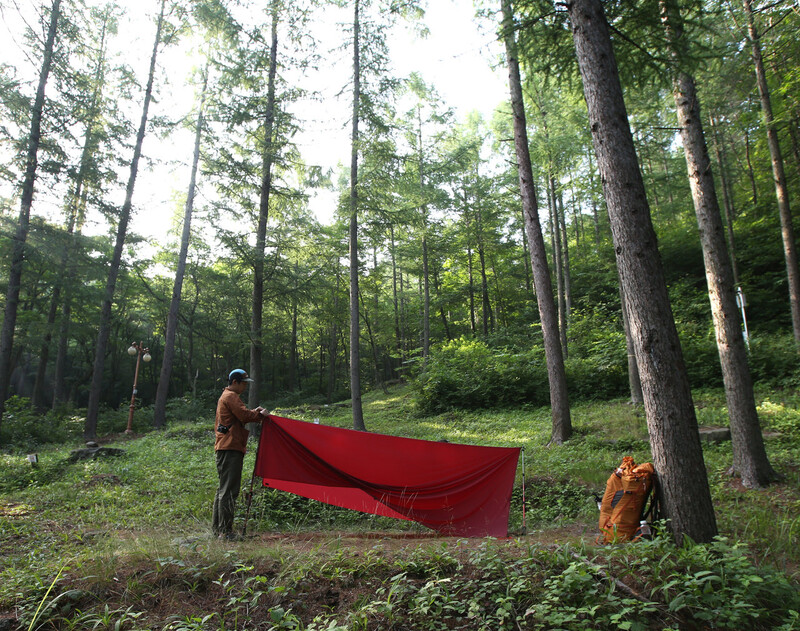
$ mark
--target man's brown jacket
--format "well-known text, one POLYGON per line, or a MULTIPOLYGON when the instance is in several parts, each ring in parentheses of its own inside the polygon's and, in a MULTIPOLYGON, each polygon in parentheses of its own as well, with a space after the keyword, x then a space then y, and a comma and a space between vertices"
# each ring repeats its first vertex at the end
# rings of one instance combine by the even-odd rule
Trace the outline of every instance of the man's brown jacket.
POLYGON ((226 387, 223 391, 217 405, 215 423, 215 451, 222 450, 235 450, 245 453, 247 440, 249 432, 245 427, 245 423, 262 422, 266 418, 259 413, 246 407, 237 393, 226 387), (220 425, 228 427, 228 431, 224 433, 217 431, 220 425))

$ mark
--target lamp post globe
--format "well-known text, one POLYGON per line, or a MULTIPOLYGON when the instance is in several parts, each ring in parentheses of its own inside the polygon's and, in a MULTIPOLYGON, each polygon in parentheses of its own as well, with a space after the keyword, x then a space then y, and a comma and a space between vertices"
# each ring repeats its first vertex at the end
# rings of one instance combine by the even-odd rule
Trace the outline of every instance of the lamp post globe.
POLYGON ((152 359, 148 348, 143 347, 142 343, 132 342, 127 351, 130 356, 136 356, 136 361, 133 385, 129 411, 127 427, 125 431, 126 435, 132 433, 132 425, 137 389, 140 361, 148 362, 152 359))

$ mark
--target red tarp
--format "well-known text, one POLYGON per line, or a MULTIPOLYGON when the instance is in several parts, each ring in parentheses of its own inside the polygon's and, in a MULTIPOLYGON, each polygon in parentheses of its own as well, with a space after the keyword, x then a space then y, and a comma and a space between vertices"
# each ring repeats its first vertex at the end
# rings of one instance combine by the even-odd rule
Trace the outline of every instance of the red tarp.
POLYGON ((510 501, 520 449, 476 446, 403 438, 320 425, 271 415, 263 425, 255 473, 263 478, 265 486, 293 493, 330 504, 373 514, 416 521, 443 534, 472 537, 489 536, 502 537, 507 535, 510 501))

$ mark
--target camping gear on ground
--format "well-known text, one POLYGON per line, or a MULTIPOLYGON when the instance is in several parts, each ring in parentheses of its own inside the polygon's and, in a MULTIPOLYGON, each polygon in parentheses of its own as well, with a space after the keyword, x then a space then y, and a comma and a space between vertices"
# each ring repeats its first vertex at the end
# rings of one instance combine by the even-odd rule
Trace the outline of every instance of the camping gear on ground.
POLYGON ((636 540, 650 535, 650 526, 644 518, 645 505, 655 483, 655 470, 651 463, 636 464, 631 456, 625 456, 621 464, 611 475, 606 484, 606 489, 601 502, 599 524, 604 543, 636 540))

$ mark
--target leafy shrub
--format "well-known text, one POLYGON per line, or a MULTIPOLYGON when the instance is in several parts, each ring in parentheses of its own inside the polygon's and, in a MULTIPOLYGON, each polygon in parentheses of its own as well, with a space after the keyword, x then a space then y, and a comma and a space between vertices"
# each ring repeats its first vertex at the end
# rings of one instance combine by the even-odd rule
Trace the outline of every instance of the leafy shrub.
POLYGON ((546 369, 541 351, 537 349, 523 353, 494 351, 481 341, 462 338, 446 343, 431 354, 426 369, 415 382, 420 409, 429 414, 455 408, 473 409, 477 408, 504 407, 527 402, 537 405, 546 405, 549 400, 549 392, 546 369))
POLYGON ((722 386, 722 374, 713 327, 709 327, 705 324, 685 323, 679 326, 679 335, 685 364, 691 388, 714 387, 722 386))
MULTIPOLYGON (((425 413, 436 413, 456 408, 467 409, 502 408, 527 404, 542 406, 549 404, 549 383, 543 351, 539 348, 516 352, 505 349, 491 349, 483 341, 461 338, 447 343, 432 352, 425 370, 414 383, 419 407, 425 413)), ((627 374, 624 354, 609 362, 606 357, 585 359, 575 358, 565 362, 568 386, 571 400, 605 398, 622 395, 627 388, 627 374)))
POLYGON ((193 422, 199 419, 213 415, 215 407, 215 402, 210 403, 203 397, 192 398, 191 396, 169 398, 166 405, 166 418, 168 423, 174 421, 188 421, 193 422))
POLYGON ((591 311, 587 310, 576 311, 572 313, 568 332, 570 356, 587 358, 591 357, 602 363, 613 364, 625 359, 626 351, 626 342, 620 313, 618 309, 611 309, 609 305, 597 305, 591 311))
POLYGON ((32 452, 42 445, 54 443, 63 443, 78 437, 83 427, 84 419, 70 408, 64 407, 44 413, 38 412, 32 408, 29 399, 16 396, 6 401, 2 427, 0 427, 0 444, 6 452, 17 453, 32 452))
MULTIPOLYGON (((753 381, 776 383, 780 385, 796 385, 800 379, 800 356, 797 352, 797 347, 791 334, 772 334, 766 335, 751 336, 748 357, 751 374, 753 381)), ((722 374, 713 327, 695 324, 681 324, 679 330, 684 359, 692 388, 716 388, 722 385, 722 374)))
MULTIPOLYGON (((106 406, 102 403, 98 412, 97 427, 97 434, 101 435, 124 432, 126 428, 130 409, 128 405, 122 405, 115 409, 106 406)), ((148 414, 141 408, 135 408, 133 420, 132 430, 138 433, 146 431, 152 427, 152 413, 148 414)))
POLYGON ((750 351, 749 355, 751 372, 754 381, 762 381, 771 382, 785 380, 796 383, 800 374, 800 355, 797 350, 792 334, 776 334, 763 336, 750 336, 750 351))
MULTIPOLYGON (((531 527, 553 525, 565 520, 574 519, 588 508, 594 511, 595 507, 591 493, 587 488, 566 480, 558 480, 551 478, 535 477, 526 481, 526 496, 525 500, 527 519, 531 527)), ((514 488, 512 495, 512 504, 516 507, 522 505, 522 490, 519 486, 514 488)))
POLYGON ((769 567, 756 567, 748 557, 746 545, 740 543, 732 544, 724 537, 718 537, 710 544, 700 545, 689 542, 677 548, 667 536, 640 544, 638 552, 637 571, 648 575, 656 586, 651 597, 666 603, 670 611, 692 621, 699 626, 726 629, 774 629, 791 619, 791 611, 800 611, 800 594, 785 576, 769 567))
POLYGON ((594 357, 586 359, 580 358, 569 358, 565 362, 568 392, 571 400, 604 400, 624 395, 628 390, 628 380, 627 365, 623 366, 624 354, 614 362, 608 362, 594 357))

